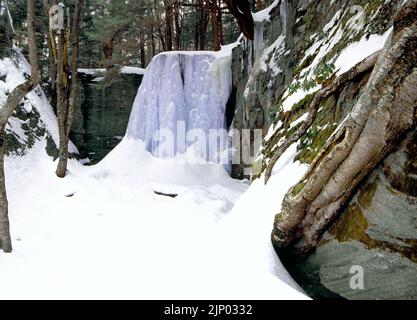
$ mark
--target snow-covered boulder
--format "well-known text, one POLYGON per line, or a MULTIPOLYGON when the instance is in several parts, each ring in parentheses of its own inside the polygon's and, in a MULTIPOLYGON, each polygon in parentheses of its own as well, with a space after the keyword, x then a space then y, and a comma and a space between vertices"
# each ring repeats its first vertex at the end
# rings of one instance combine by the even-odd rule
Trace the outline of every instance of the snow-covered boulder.
MULTIPOLYGON (((6 154, 23 155, 27 150, 33 147, 37 141, 46 140, 46 150, 50 156, 57 157, 58 133, 57 120, 52 108, 43 91, 39 85, 37 88, 27 95, 9 120, 6 130, 6 154)), ((17 86, 25 81, 30 74, 31 70, 30 66, 24 57, 18 49, 15 47, 10 50, 10 55, 0 60, 0 107, 4 104, 9 93, 17 86)), ((76 147, 70 144, 70 153, 77 153, 76 147)))

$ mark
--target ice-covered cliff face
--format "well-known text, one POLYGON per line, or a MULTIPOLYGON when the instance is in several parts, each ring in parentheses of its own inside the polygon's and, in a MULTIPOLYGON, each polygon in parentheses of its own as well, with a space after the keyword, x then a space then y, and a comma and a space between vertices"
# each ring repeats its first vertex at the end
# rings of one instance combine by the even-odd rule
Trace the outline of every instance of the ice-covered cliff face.
POLYGON ((155 57, 147 69, 135 100, 127 131, 127 136, 144 141, 147 150, 159 157, 172 157, 176 154, 186 152, 190 146, 194 146, 197 156, 212 162, 220 162, 219 153, 224 150, 219 140, 219 146, 214 153, 209 147, 211 137, 215 134, 227 135, 225 113, 227 104, 231 91, 232 78, 231 67, 231 56, 223 50, 219 53, 207 52, 190 53, 180 52, 163 53, 155 57))

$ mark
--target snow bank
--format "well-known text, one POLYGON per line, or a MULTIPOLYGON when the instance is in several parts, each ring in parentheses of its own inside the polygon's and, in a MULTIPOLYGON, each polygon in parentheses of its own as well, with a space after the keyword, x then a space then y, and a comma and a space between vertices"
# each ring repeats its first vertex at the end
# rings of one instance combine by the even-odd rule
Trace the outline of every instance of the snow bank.
MULTIPOLYGON (((100 179, 104 178, 109 179, 114 178, 123 177, 126 183, 142 184, 151 183, 170 184, 191 186, 195 185, 204 186, 208 186, 216 184, 220 181, 231 179, 229 175, 222 165, 210 163, 201 159, 195 163, 189 158, 193 158, 193 150, 188 150, 185 154, 177 155, 172 158, 163 159, 155 157, 146 150, 144 142, 130 137, 125 137, 118 146, 97 165, 89 168, 89 172, 90 176, 100 179)), ((169 190, 172 191, 178 192, 178 190, 169 190)))
POLYGON ((363 38, 359 41, 351 44, 342 51, 337 59, 335 63, 336 67, 338 70, 338 76, 348 71, 361 61, 383 48, 388 38, 391 34, 394 28, 389 28, 383 35, 373 34, 368 37, 370 38, 363 38))
POLYGON ((125 66, 121 68, 120 73, 125 74, 132 74, 143 75, 145 73, 145 69, 136 67, 125 66))
POLYGON ((249 270, 255 270, 266 269, 270 275, 274 275, 274 280, 271 276, 271 281, 276 283, 283 282, 302 293, 302 291, 284 268, 273 248, 270 239, 272 228, 272 223, 277 213, 281 211, 281 203, 288 189, 299 181, 307 170, 307 166, 293 161, 297 152, 297 148, 295 144, 286 151, 275 166, 271 178, 266 186, 263 177, 254 181, 247 192, 238 200, 232 211, 224 220, 222 227, 224 230, 224 237, 221 241, 228 237, 224 242, 224 246, 229 246, 230 254, 228 259, 239 263, 242 267, 237 271, 243 275, 250 272, 249 270))
POLYGON ((282 267, 271 246, 269 237, 272 219, 287 184, 293 182, 301 173, 297 165, 291 163, 271 179, 271 187, 265 187, 260 183, 255 183, 230 213, 233 206, 249 186, 244 183, 231 179, 221 165, 210 164, 193 166, 174 165, 166 160, 153 157, 139 140, 126 139, 98 166, 84 167, 72 159, 69 164, 69 175, 64 179, 58 179, 54 173, 56 165, 44 152, 44 143, 39 141, 26 157, 9 157, 6 162, 7 185, 9 196, 14 253, 7 255, 0 251, 0 274, 7 275, 1 279, 0 298, 19 299, 307 299, 282 267), (157 195, 154 191, 179 194, 175 199, 157 195))
POLYGON ((260 22, 269 21, 271 11, 277 7, 279 3, 283 1, 284 0, 275 0, 270 6, 265 9, 258 12, 252 14, 253 18, 255 22, 260 22))
MULTIPOLYGON (((236 43, 217 53, 168 53, 157 56, 147 70, 137 97, 126 137, 105 159, 96 166, 86 167, 74 160, 69 161, 68 174, 64 180, 55 176, 56 163, 45 152, 45 141, 37 141, 24 157, 6 157, 6 177, 14 250, 12 254, 0 253, 0 274, 5 275, 0 282, 0 299, 246 299, 307 299, 305 295, 286 272, 276 255, 270 241, 271 223, 285 192, 304 172, 304 167, 292 162, 295 150, 289 150, 279 162, 267 187, 257 180, 250 188, 246 182, 232 180, 222 164, 213 163, 211 158, 194 163, 183 159, 195 156, 195 147, 191 146, 171 158, 156 158, 148 150, 154 151, 151 135, 157 129, 166 127, 175 129, 173 124, 182 119, 187 130, 197 129, 205 133, 211 129, 225 129, 224 113, 231 87, 231 51, 236 43), (165 197, 161 194, 177 194, 176 198, 165 197)), ((1 61, 0 69, 6 76, 6 82, 0 82, 0 99, 4 99, 6 91, 24 80, 24 73, 31 72, 22 57, 20 64, 5 60, 1 61)), ((42 92, 38 91, 28 96, 30 103, 23 106, 29 113, 32 107, 37 109, 53 137, 57 138, 56 119, 42 92)), ((19 121, 11 123, 17 133, 19 121)))
POLYGON ((107 70, 103 68, 79 68, 78 71, 78 73, 84 74, 92 76, 96 76, 105 73, 107 70))

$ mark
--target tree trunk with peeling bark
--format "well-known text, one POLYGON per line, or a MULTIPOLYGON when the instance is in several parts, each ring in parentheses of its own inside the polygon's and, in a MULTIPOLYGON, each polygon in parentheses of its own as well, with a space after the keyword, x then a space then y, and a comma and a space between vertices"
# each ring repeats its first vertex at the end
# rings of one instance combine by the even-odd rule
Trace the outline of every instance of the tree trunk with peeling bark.
POLYGON ((24 97, 34 89, 39 83, 41 78, 39 70, 37 53, 36 30, 35 0, 27 0, 27 16, 29 43, 29 57, 32 68, 32 73, 29 80, 19 85, 9 94, 5 103, 0 109, 0 249, 7 253, 12 252, 12 243, 10 233, 10 226, 8 214, 8 204, 6 188, 4 161, 5 141, 5 128, 9 119, 17 108, 24 97))
POLYGON ((83 0, 76 0, 72 31, 72 49, 73 47, 71 66, 71 88, 68 96, 68 89, 67 58, 67 49, 66 36, 64 32, 59 36, 58 71, 58 80, 57 85, 58 99, 57 113, 60 139, 59 140, 59 160, 56 172, 56 175, 60 178, 64 178, 66 174, 69 155, 68 146, 70 138, 70 133, 74 117, 77 102, 78 88, 78 67, 79 45, 80 21, 81 10, 83 5, 83 0))
POLYGON ((361 182, 395 147, 417 124, 417 27, 417 0, 409 0, 398 12, 394 21, 394 30, 379 57, 365 91, 341 126, 329 140, 311 165, 308 171, 297 186, 292 188, 284 199, 281 213, 277 215, 272 236, 274 247, 279 250, 290 245, 300 254, 306 254, 316 246, 322 234, 335 218, 339 212, 348 202, 361 182))

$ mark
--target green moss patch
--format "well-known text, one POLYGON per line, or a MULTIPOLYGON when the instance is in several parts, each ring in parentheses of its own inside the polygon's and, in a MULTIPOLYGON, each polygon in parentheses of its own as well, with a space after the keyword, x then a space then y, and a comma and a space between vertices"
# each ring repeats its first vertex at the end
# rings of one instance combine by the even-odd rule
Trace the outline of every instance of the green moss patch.
POLYGON ((303 180, 302 182, 299 183, 292 188, 291 192, 291 196, 294 197, 298 195, 304 188, 306 184, 303 180))
POLYGON ((379 181, 377 178, 373 183, 363 186, 358 192, 357 201, 348 206, 341 214, 335 223, 329 228, 329 233, 341 243, 348 242, 355 240, 361 242, 369 249, 376 249, 387 250, 399 253, 417 264, 417 239, 398 239, 402 242, 407 243, 407 247, 380 240, 373 239, 367 234, 368 224, 368 220, 363 212, 372 205, 379 181))
POLYGON ((312 162, 320 152, 327 141, 334 132, 341 120, 341 112, 337 105, 336 98, 332 96, 324 101, 321 105, 315 121, 314 122, 311 127, 300 140, 298 147, 298 153, 296 160, 306 164, 311 164, 312 162))

